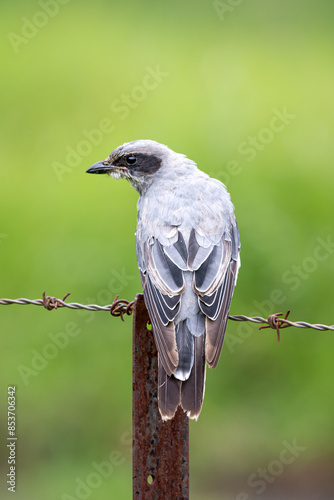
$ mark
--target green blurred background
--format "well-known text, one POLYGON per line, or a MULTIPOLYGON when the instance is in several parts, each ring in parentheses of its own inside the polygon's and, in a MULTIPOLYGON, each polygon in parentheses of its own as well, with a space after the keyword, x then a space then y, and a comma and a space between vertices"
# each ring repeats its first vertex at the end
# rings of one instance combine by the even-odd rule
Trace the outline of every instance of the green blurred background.
MULTIPOLYGON (((235 205, 242 241, 242 266, 231 310, 232 314, 256 314, 292 310, 291 319, 332 324, 334 256, 333 201, 334 58, 333 27, 334 4, 330 1, 299 1, 151 2, 30 0, 2 4, 1 152, 0 297, 41 298, 42 292, 59 297, 70 291, 72 302, 109 304, 116 293, 130 301, 141 288, 135 255, 136 193, 127 183, 84 174, 89 165, 105 157, 121 143, 140 138, 157 140, 195 160, 201 169, 226 183, 235 205)), ((1 306, 1 378, 0 407, 1 446, 1 498, 10 498, 5 477, 8 471, 6 441, 7 385, 17 385, 17 499, 131 499, 131 318, 123 323, 104 314, 63 310, 50 312, 33 306, 1 306), (112 473, 94 483, 95 464, 110 460, 110 453, 116 452, 112 473), (96 484, 76 491, 79 484, 96 484)), ((204 405, 199 421, 190 423, 191 499, 298 499, 325 500, 334 498, 333 473, 334 468, 333 333, 310 330, 283 329, 279 345, 274 331, 259 331, 255 325, 230 322, 219 367, 208 372, 204 405), (297 443, 294 456, 283 450, 297 443), (282 464, 283 455, 293 459, 282 464)))

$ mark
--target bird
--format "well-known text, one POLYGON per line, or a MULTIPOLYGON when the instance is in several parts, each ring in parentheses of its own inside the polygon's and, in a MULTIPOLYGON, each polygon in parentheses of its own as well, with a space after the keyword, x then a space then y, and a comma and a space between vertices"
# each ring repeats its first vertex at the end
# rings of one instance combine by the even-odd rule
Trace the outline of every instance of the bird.
POLYGON ((205 388, 206 367, 215 368, 220 357, 226 329, 231 301, 240 265, 240 236, 231 198, 224 184, 200 170, 194 161, 153 140, 135 140, 119 146, 104 160, 96 163, 86 170, 89 174, 106 174, 117 179, 126 179, 137 191, 139 195, 137 206, 136 251, 145 302, 149 315, 158 352, 158 406, 163 421, 172 419, 180 405, 189 418, 197 420, 202 408, 205 388))

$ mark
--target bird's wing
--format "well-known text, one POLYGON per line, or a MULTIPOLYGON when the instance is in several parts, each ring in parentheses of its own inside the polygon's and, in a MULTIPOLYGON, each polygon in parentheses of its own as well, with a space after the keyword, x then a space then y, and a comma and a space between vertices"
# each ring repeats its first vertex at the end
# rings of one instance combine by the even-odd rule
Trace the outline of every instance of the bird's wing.
MULTIPOLYGON (((206 331, 205 350, 206 360, 211 368, 216 367, 220 356, 228 318, 228 314, 233 293, 236 282, 239 264, 240 240, 238 228, 234 215, 231 221, 230 231, 224 233, 221 238, 218 244, 212 246, 211 252, 201 264, 199 268, 195 269, 194 290, 198 295, 200 308, 206 317, 206 331)), ((197 241, 192 245, 200 247, 197 253, 201 252, 201 246, 195 233, 193 237, 197 241)))
POLYGON ((186 268, 186 247, 182 235, 175 230, 177 234, 177 241, 173 244, 165 246, 156 238, 151 237, 141 245, 137 243, 137 256, 141 272, 141 276, 145 300, 153 327, 154 334, 161 362, 168 376, 172 375, 176 370, 179 362, 176 340, 175 329, 173 321, 180 309, 180 299, 185 287, 183 272, 186 268))

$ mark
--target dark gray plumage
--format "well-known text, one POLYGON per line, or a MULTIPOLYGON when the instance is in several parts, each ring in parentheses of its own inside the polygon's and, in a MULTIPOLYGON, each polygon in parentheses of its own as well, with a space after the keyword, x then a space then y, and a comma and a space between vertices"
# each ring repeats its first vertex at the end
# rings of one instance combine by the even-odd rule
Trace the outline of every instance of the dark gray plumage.
POLYGON ((153 331, 159 355, 159 386, 158 391, 159 409, 163 419, 172 419, 179 404, 190 418, 197 418, 202 408, 204 394, 206 362, 212 369, 217 365, 222 348, 231 300, 240 264, 240 240, 232 203, 224 185, 199 170, 194 163, 183 155, 171 151, 168 147, 153 141, 140 140, 124 144, 113 151, 107 159, 90 167, 87 173, 106 173, 113 177, 127 179, 138 191, 137 257, 141 275, 145 301, 153 327, 153 331))

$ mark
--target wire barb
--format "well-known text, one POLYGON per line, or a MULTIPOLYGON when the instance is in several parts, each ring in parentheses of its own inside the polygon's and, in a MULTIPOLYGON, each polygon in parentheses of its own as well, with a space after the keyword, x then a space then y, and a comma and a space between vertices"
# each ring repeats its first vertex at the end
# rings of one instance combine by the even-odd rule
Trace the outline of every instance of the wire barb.
POLYGON ((130 302, 124 299, 118 299, 119 295, 116 295, 113 302, 110 307, 110 314, 115 317, 121 316, 120 317, 121 319, 124 323, 124 319, 123 314, 131 315, 133 311, 134 301, 130 302))
POLYGON ((56 309, 59 307, 66 307, 66 303, 65 305, 64 302, 66 299, 70 294, 70 293, 65 294, 62 300, 55 297, 47 296, 45 290, 43 293, 42 305, 48 310, 56 309))
POLYGON ((293 325, 282 322, 287 319, 290 313, 289 309, 283 318, 278 318, 284 313, 276 313, 269 315, 267 321, 268 321, 268 325, 263 326, 259 327, 259 331, 260 330, 268 328, 276 329, 277 333, 277 341, 280 342, 280 328, 285 328, 290 327, 293 325))

